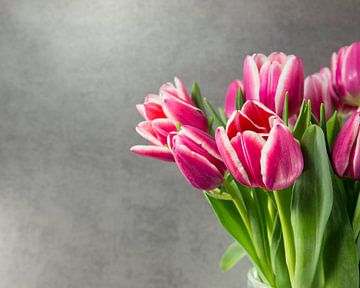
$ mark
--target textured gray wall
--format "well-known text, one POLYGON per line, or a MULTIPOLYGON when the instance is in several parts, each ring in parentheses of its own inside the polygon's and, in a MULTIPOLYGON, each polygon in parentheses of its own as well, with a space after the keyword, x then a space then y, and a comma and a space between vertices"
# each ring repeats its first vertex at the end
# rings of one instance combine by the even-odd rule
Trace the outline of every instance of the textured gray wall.
POLYGON ((246 54, 258 51, 267 53, 279 49, 302 56, 307 73, 317 71, 322 65, 328 65, 331 51, 360 38, 360 1, 290 1, 286 0, 176 1, 161 0, 139 1, 130 0, 110 1, 99 0, 35 1, 0 0, 0 288, 107 287, 244 287, 249 263, 245 261, 231 272, 223 275, 218 269, 218 260, 231 239, 219 226, 202 194, 189 187, 174 165, 153 161, 130 154, 129 147, 144 142, 133 130, 140 118, 133 107, 149 92, 157 92, 160 85, 179 74, 189 87, 194 79, 199 82, 203 92, 217 104, 221 104, 228 82, 242 75, 242 60, 246 54))

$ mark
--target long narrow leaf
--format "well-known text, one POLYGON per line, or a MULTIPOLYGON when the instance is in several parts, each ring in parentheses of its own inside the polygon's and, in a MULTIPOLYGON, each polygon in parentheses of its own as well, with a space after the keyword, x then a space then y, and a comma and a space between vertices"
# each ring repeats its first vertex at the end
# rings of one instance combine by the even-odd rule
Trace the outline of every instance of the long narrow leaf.
POLYGON ((330 215, 333 203, 333 188, 328 157, 324 135, 321 129, 317 126, 311 124, 306 130, 301 140, 301 145, 305 164, 303 173, 296 182, 294 186, 293 197, 291 211, 291 220, 293 225, 295 249, 296 255, 294 285, 295 288, 306 287, 311 287, 314 279, 324 238, 324 231, 330 215))

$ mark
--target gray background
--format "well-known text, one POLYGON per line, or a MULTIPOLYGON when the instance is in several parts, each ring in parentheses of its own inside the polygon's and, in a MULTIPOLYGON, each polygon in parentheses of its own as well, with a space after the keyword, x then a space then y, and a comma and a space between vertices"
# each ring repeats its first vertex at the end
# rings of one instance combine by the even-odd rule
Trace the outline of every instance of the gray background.
POLYGON ((303 56, 306 73, 310 73, 329 63, 331 51, 360 38, 360 1, 288 1, 284 0, 200 1, 133 0, 107 1, 98 0, 38 1, 0 0, 0 288, 107 287, 244 287, 249 263, 245 261, 226 274, 219 272, 218 261, 231 239, 219 226, 202 194, 188 186, 174 165, 130 155, 129 147, 144 142, 133 129, 141 119, 135 111, 135 104, 141 102, 146 93, 157 92, 161 84, 178 74, 189 88, 193 80, 198 80, 204 94, 217 104, 221 104, 228 82, 242 76, 242 61, 245 55, 257 51, 268 53, 278 49, 303 56))

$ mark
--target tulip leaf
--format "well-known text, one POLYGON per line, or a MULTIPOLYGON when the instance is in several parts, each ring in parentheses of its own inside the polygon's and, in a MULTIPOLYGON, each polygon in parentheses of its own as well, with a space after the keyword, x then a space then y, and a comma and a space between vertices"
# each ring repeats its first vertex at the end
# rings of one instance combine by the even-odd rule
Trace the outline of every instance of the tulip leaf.
POLYGON ((228 233, 244 248, 253 264, 257 267, 259 271, 267 275, 267 279, 273 275, 269 275, 267 270, 264 271, 263 265, 256 253, 251 237, 248 232, 244 223, 236 207, 232 201, 217 199, 213 197, 209 194, 205 193, 206 198, 213 209, 219 221, 228 233))
POLYGON ((236 98, 236 110, 241 110, 243 105, 244 105, 245 102, 243 93, 241 87, 239 87, 237 91, 236 98))
POLYGON ((195 81, 192 86, 192 99, 196 106, 200 109, 206 114, 206 112, 201 95, 200 89, 198 83, 195 81))
POLYGON ((203 98, 203 102, 206 107, 209 111, 214 120, 215 124, 216 122, 217 126, 220 126, 225 127, 226 125, 219 116, 216 112, 213 106, 212 106, 207 98, 203 98))
POLYGON ((287 93, 286 91, 285 96, 283 111, 282 118, 286 125, 288 125, 288 91, 287 93))
POLYGON ((345 203, 341 196, 341 192, 337 187, 335 180, 335 176, 332 172, 333 180, 333 191, 334 202, 332 212, 326 227, 323 257, 323 267, 325 282, 325 287, 330 288, 344 287, 351 288, 357 288, 359 284, 358 260, 353 231, 348 216, 345 203))
POLYGON ((330 147, 331 149, 339 132, 341 128, 342 124, 342 119, 337 113, 337 111, 335 111, 332 115, 327 122, 327 139, 330 147))
POLYGON ((280 220, 277 214, 274 221, 274 225, 271 237, 271 256, 273 271, 276 276, 275 281, 276 279, 276 287, 281 288, 286 288, 291 286, 289 275, 286 263, 284 245, 283 240, 280 220))
POLYGON ((356 181, 354 186, 355 194, 357 194, 358 195, 355 208, 354 214, 353 218, 352 223, 354 234, 355 241, 358 237, 360 232, 360 200, 359 193, 360 181, 356 181))
POLYGON ((301 144, 304 160, 304 169, 302 174, 295 183, 293 191, 293 196, 291 210, 291 220, 295 237, 294 238, 295 251, 296 255, 294 285, 295 288, 304 287, 311 287, 315 277, 323 242, 325 229, 330 215, 333 203, 333 189, 330 168, 324 135, 320 127, 312 125, 306 129, 301 140, 301 144))
POLYGON ((311 118, 311 111, 309 115, 309 107, 308 102, 307 104, 305 100, 302 103, 298 117, 293 130, 293 134, 296 139, 300 140, 305 131, 310 124, 311 118))
POLYGON ((225 113, 223 109, 220 107, 218 109, 221 120, 225 123, 227 122, 227 118, 225 113))
POLYGON ((243 248, 238 242, 235 242, 229 246, 221 258, 220 263, 220 268, 222 272, 224 272, 228 271, 233 268, 236 264, 246 256, 246 252, 243 248))

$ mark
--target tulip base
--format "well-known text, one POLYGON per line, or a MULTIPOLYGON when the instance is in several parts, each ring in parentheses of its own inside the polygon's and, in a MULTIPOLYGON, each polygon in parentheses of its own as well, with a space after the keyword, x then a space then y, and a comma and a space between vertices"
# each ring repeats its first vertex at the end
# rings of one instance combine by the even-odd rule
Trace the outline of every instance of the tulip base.
POLYGON ((271 288, 271 286, 262 282, 261 281, 257 271, 255 267, 251 267, 253 268, 250 268, 247 275, 248 279, 247 286, 249 288, 271 288))

